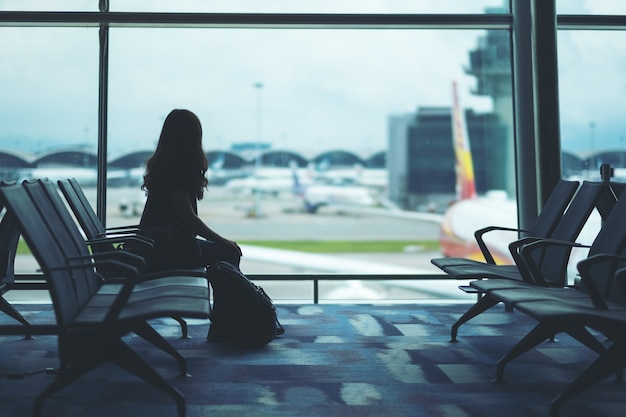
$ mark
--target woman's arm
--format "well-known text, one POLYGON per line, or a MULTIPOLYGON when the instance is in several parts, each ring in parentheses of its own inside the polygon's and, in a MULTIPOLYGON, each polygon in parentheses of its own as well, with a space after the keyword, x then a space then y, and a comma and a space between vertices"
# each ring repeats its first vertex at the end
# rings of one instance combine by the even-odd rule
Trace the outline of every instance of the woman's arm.
POLYGON ((185 190, 175 190, 171 195, 173 206, 181 222, 187 226, 194 233, 208 240, 236 247, 241 256, 241 250, 236 242, 226 239, 210 228, 195 212, 188 194, 185 190))

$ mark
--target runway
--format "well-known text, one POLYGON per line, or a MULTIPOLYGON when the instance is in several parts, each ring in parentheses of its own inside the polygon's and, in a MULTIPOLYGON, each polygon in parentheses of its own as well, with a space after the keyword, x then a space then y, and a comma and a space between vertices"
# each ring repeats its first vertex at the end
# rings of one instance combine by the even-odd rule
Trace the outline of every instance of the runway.
MULTIPOLYGON (((431 222, 377 216, 339 213, 331 206, 321 208, 317 214, 302 213, 302 201, 292 195, 262 196, 258 204, 260 215, 250 215, 258 206, 254 195, 234 196, 221 187, 211 187, 198 205, 199 216, 219 233, 234 240, 360 240, 438 240, 439 224, 431 222)), ((110 226, 122 225, 138 221, 145 197, 139 189, 111 188, 107 198, 107 220, 110 226), (137 207, 137 215, 127 217, 122 215, 119 207, 121 202, 134 203, 137 207)), ((86 189, 91 201, 95 203, 95 189, 86 189)))

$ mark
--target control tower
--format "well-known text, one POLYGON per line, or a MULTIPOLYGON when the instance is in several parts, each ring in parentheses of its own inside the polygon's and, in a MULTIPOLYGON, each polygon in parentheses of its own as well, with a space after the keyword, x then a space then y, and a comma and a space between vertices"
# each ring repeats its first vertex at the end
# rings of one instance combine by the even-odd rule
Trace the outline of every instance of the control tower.
MULTIPOLYGON (((469 52, 469 67, 465 69, 467 73, 476 77, 476 87, 472 94, 491 97, 493 105, 493 113, 498 116, 502 124, 508 127, 504 138, 497 138, 506 142, 494 147, 504 152, 500 157, 504 156, 505 172, 504 186, 510 198, 515 196, 514 134, 514 125, 512 91, 511 34, 506 30, 487 30, 485 35, 478 39, 476 49, 469 52)), ((486 13, 501 13, 503 8, 488 8, 486 13)))

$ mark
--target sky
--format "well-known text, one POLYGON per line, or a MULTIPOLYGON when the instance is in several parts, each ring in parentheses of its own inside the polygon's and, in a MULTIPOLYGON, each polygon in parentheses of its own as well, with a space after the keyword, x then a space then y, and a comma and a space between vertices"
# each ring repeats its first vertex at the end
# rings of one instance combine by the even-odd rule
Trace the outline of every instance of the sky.
MULTIPOLYGON (((267 141, 276 149, 295 149, 307 153, 336 148, 351 149, 365 156, 385 149, 387 138, 387 118, 392 115, 412 113, 420 106, 450 106, 452 80, 458 81, 462 106, 481 111, 492 111, 491 98, 471 95, 476 81, 463 70, 469 66, 469 51, 475 49, 485 31, 385 30, 153 29, 113 28, 110 35, 109 122, 109 150, 112 155, 154 148, 164 118, 172 108, 187 108, 197 113, 203 124, 206 149, 227 148, 234 142, 267 141)), ((52 143, 94 144, 97 137, 97 102, 98 34, 96 28, 0 28, 0 61, 13 63, 0 66, 0 147, 40 152, 52 143)), ((611 32, 559 32, 559 60, 562 149, 578 152, 623 146, 625 131, 621 114, 626 86, 623 77, 626 55, 626 34, 611 32)), ((469 1, 369 0, 300 2, 280 1, 169 1, 111 0, 111 6, 136 10, 147 5, 156 12, 176 4, 184 12, 201 3, 222 11, 250 10, 251 5, 263 5, 265 11, 315 12, 310 5, 334 12, 353 11, 355 4, 370 12, 442 12, 450 9, 471 13, 502 4, 500 0, 469 1)), ((565 13, 607 13, 626 9, 626 1, 559 0, 559 10, 565 13)), ((0 10, 14 7, 53 7, 54 2, 37 0, 0 0, 0 10)), ((92 10, 95 1, 69 1, 77 9, 92 10)))

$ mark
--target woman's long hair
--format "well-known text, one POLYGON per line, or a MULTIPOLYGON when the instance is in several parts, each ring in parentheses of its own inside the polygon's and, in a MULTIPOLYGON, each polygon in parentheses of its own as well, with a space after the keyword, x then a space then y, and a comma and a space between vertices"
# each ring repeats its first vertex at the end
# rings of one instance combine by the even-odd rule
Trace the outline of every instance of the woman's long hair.
POLYGON ((165 119, 155 153, 148 159, 143 183, 141 187, 148 194, 153 191, 180 188, 186 189, 198 200, 203 198, 204 191, 209 184, 205 174, 208 168, 208 162, 202 147, 202 129, 201 124, 197 116, 189 110, 176 109, 171 111, 165 119))

